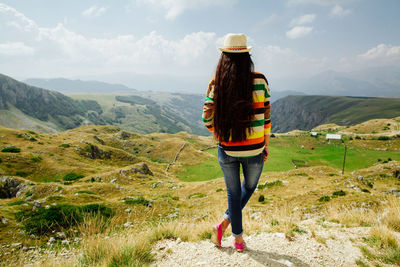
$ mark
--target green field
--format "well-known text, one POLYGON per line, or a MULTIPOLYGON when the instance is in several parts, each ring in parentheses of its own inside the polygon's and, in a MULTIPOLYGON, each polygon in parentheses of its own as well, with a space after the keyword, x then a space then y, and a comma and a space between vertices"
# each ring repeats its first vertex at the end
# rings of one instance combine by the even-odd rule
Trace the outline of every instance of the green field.
MULTIPOLYGON (((293 170, 294 166, 290 160, 303 160, 307 162, 309 166, 328 166, 341 171, 343 162, 344 146, 341 142, 333 142, 329 143, 324 140, 310 137, 279 137, 281 138, 271 139, 270 146, 270 155, 268 161, 265 163, 263 172, 277 172, 293 170), (312 151, 311 147, 315 148, 312 151)), ((400 151, 377 151, 373 149, 356 146, 349 142, 347 145, 347 151, 345 171, 349 172, 360 169, 369 167, 378 162, 378 158, 382 162, 389 159, 400 161, 400 151)), ((200 164, 194 165, 184 165, 185 172, 177 173, 178 178, 184 181, 201 181, 210 180, 223 176, 217 161, 217 149, 211 149, 206 151, 216 157, 210 158, 200 164)), ((384 142, 376 140, 375 142, 384 142)))

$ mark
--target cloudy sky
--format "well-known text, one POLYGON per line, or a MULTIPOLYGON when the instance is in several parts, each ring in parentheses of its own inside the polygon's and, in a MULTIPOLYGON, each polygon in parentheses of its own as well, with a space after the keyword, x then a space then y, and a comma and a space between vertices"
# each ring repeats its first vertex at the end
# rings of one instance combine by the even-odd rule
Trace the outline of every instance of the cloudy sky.
POLYGON ((0 73, 20 79, 37 77, 46 78, 60 77, 102 80, 112 82, 120 82, 143 90, 155 88, 145 83, 161 85, 160 80, 166 80, 164 90, 174 89, 201 92, 213 75, 219 55, 217 48, 222 45, 224 36, 228 33, 245 33, 248 37, 248 44, 253 46, 252 55, 257 70, 266 74, 272 85, 274 80, 311 76, 324 70, 348 71, 377 66, 400 66, 400 0, 394 0, 191 0, 78 0, 61 1, 47 0, 0 0, 0 73))

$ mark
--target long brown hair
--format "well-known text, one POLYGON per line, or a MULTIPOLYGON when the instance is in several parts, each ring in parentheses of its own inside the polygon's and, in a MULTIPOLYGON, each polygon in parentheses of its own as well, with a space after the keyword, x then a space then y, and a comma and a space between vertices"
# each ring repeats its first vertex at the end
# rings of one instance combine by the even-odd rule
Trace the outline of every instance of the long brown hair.
POLYGON ((253 75, 254 65, 248 52, 244 53, 230 53, 222 52, 216 71, 214 93, 214 134, 220 142, 233 141, 241 141, 245 140, 254 117, 253 98, 253 75))

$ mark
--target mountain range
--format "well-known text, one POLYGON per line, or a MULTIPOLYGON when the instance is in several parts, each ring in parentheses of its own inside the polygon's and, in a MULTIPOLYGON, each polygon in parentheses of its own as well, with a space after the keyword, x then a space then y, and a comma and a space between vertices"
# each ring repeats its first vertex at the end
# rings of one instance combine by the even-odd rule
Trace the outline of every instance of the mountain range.
POLYGON ((392 118, 400 116, 400 98, 355 97, 335 96, 288 96, 275 102, 271 107, 272 132, 285 132, 297 129, 300 130, 310 130, 319 125, 327 123, 335 123, 339 125, 354 125, 371 119, 380 118, 392 118))
POLYGON ((75 80, 62 78, 46 79, 34 78, 24 80, 25 83, 42 88, 50 90, 54 90, 60 92, 64 94, 95 93, 99 94, 102 93, 119 93, 134 92, 138 90, 131 88, 121 84, 113 84, 97 81, 84 81, 79 79, 75 80))

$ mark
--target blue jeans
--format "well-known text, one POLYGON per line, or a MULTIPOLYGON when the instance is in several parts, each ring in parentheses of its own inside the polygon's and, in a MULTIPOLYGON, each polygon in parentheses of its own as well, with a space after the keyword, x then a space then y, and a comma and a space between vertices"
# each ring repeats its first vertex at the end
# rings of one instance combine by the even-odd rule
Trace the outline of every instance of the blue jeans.
POLYGON ((218 147, 218 161, 222 169, 227 190, 228 208, 223 217, 231 222, 232 234, 235 237, 239 237, 243 234, 242 223, 242 210, 255 190, 263 168, 264 162, 264 152, 263 152, 256 156, 248 158, 234 157, 227 155, 221 147, 218 147), (242 165, 244 178, 242 186, 240 179, 240 164, 242 165))

